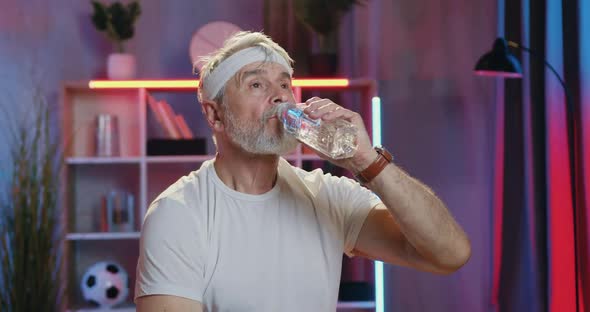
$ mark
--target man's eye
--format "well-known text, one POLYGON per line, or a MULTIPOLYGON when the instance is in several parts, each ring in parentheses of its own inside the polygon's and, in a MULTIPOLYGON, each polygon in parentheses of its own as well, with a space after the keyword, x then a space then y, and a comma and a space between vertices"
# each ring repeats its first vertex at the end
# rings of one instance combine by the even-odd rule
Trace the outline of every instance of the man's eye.
POLYGON ((290 85, 288 83, 284 83, 280 86, 284 89, 286 89, 290 88, 290 85))
POLYGON ((262 87, 260 86, 262 85, 258 82, 255 82, 251 84, 251 87, 256 88, 262 87))

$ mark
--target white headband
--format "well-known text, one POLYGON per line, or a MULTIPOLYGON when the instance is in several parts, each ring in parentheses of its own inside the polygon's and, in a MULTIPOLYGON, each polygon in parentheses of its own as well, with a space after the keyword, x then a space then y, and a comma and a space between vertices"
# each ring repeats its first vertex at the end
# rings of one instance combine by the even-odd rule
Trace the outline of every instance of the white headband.
POLYGON ((218 93, 230 78, 234 76, 242 67, 255 62, 272 62, 277 63, 285 67, 291 76, 293 74, 293 70, 286 60, 275 51, 273 50, 267 50, 261 47, 256 46, 241 50, 235 53, 220 63, 207 77, 202 83, 202 94, 207 99, 212 99, 216 97, 218 93))

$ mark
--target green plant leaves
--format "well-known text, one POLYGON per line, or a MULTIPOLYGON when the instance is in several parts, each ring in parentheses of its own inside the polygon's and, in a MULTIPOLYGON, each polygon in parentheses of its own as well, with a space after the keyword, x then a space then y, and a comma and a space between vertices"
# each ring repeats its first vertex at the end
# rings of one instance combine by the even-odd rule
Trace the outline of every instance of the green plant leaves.
POLYGON ((107 27, 107 23, 108 17, 107 13, 106 8, 102 3, 96 1, 92 1, 94 12, 91 18, 94 25, 99 31, 106 31, 107 27))
POLYGON ((119 47, 120 52, 123 52, 122 42, 132 38, 135 32, 134 24, 141 14, 141 8, 137 0, 126 5, 119 2, 114 2, 108 7, 97 1, 92 1, 94 12, 92 16, 93 23, 98 31, 105 32, 108 38, 116 43, 119 47))
POLYGON ((34 98, 37 109, 32 122, 20 123, 12 147, 11 145, 13 170, 8 197, 0 202, 0 283, 0 306, 2 311, 58 311, 63 290, 60 281, 60 260, 64 235, 60 223, 61 211, 58 206, 59 172, 63 162, 59 148, 60 144, 52 141, 50 131, 50 109, 42 95, 36 94, 34 98))
POLYGON ((111 19, 110 19, 113 29, 117 36, 121 40, 126 40, 132 37, 134 33, 133 22, 133 18, 127 13, 127 8, 117 2, 113 3, 109 10, 111 19))
POLYGON ((131 18, 132 19, 131 22, 134 23, 141 14, 141 8, 138 2, 132 2, 128 4, 128 8, 129 15, 131 18))

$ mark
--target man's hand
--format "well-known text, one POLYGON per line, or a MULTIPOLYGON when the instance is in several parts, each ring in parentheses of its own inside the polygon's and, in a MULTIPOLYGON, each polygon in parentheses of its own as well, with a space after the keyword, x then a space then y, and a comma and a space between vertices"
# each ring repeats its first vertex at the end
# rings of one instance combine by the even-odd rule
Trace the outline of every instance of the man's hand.
POLYGON ((352 158, 335 160, 317 151, 315 152, 322 158, 327 160, 336 165, 344 168, 354 173, 357 173, 368 167, 376 158, 377 154, 373 147, 361 115, 353 111, 346 109, 330 100, 316 97, 313 97, 305 102, 304 111, 311 119, 320 119, 324 122, 331 122, 338 119, 343 119, 348 121, 357 127, 358 131, 357 136, 357 141, 358 147, 356 152, 352 158))

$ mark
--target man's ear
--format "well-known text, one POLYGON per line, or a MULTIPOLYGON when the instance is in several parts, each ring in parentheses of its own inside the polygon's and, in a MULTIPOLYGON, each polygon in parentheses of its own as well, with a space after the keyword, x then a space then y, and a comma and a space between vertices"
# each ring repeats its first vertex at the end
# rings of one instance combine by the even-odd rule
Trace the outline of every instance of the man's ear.
POLYGON ((223 129, 223 123, 221 119, 221 106, 217 103, 213 101, 208 100, 204 100, 201 104, 207 122, 211 128, 214 132, 219 131, 223 129))

